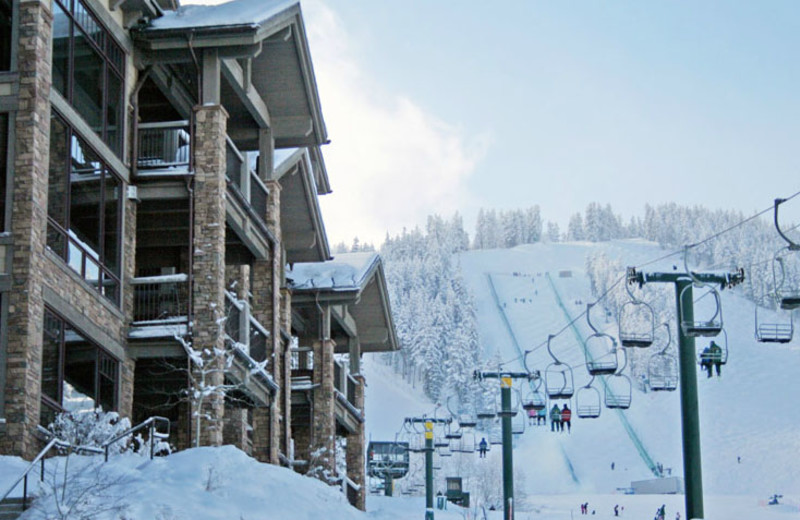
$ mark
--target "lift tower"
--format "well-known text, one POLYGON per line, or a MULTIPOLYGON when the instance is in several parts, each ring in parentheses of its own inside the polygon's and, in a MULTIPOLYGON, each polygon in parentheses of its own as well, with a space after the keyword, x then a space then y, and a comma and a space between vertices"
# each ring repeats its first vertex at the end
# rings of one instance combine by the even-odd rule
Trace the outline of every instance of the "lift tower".
POLYGON ((504 520, 514 520, 513 499, 514 495, 513 484, 513 452, 511 419, 519 412, 511 407, 511 391, 513 379, 531 379, 532 375, 527 372, 498 372, 474 371, 474 378, 478 380, 491 379, 500 379, 501 385, 501 409, 498 414, 502 420, 503 481, 504 501, 504 520))
POLYGON ((637 283, 641 286, 647 283, 670 283, 675 285, 678 326, 678 336, 683 454, 685 489, 685 505, 687 519, 704 519, 701 457, 696 362, 695 337, 706 336, 714 336, 721 331, 721 318, 718 327, 713 322, 695 322, 694 315, 693 284, 704 284, 719 285, 720 289, 732 287, 744 281, 744 270, 740 268, 733 272, 720 274, 690 272, 644 273, 636 271, 632 266, 627 271, 627 283, 637 283))

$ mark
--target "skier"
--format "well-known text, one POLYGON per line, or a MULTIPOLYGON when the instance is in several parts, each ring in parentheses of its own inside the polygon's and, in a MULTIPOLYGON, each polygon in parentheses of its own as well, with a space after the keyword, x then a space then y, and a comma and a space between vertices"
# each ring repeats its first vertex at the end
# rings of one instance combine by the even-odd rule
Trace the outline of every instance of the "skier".
POLYGON ((543 408, 537 411, 537 425, 542 424, 546 425, 546 420, 547 412, 545 408, 543 408))
POLYGON ((566 403, 565 403, 561 412, 561 421, 560 430, 563 431, 564 426, 566 423, 568 433, 571 433, 571 411, 566 403))
POLYGON ((560 423, 561 423, 561 412, 559 408, 558 404, 554 404, 550 411, 551 427, 551 433, 557 429, 561 430, 563 428, 560 423))
POLYGON ((527 413, 528 413, 528 424, 531 425, 538 424, 538 422, 537 411, 533 409, 529 409, 527 413))
MULTIPOLYGON (((712 340, 710 345, 709 350, 711 354, 711 361, 716 369, 716 373, 718 377, 721 376, 722 355, 722 351, 721 347, 712 340)), ((709 375, 711 371, 709 366, 709 375)))
POLYGON ((616 505, 614 507, 614 516, 617 517, 619 516, 619 507, 620 506, 616 505))
POLYGON ((487 449, 488 445, 486 440, 483 436, 479 444, 479 454, 480 458, 485 458, 486 456, 487 449))

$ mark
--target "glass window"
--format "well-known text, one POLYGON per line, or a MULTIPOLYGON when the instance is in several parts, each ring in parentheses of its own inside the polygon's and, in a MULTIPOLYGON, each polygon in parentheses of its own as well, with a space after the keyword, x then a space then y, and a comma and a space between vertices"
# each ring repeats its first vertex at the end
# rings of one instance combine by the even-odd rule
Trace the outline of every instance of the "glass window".
POLYGON ((40 422, 45 425, 51 423, 57 412, 66 411, 72 412, 93 410, 101 406, 104 411, 115 410, 117 406, 118 361, 59 316, 48 309, 45 310, 43 334, 42 393, 42 410, 40 422))
POLYGON ((7 112, 0 114, 0 231, 6 230, 5 223, 5 218, 7 202, 7 182, 8 144, 9 135, 8 137, 9 118, 7 112))
POLYGON ((0 0, 0 71, 9 71, 11 67, 12 23, 12 11, 11 0, 0 0))
POLYGON ((54 110, 51 119, 51 142, 48 196, 48 247, 60 256, 77 273, 94 286, 111 301, 119 305, 119 283, 120 271, 122 207, 121 196, 125 184, 108 167, 91 147, 73 131, 54 110))
POLYGON ((53 42, 53 87, 59 91, 113 151, 119 155, 122 151, 122 135, 121 126, 124 120, 124 105, 123 100, 125 55, 106 29, 80 0, 54 0, 53 42))

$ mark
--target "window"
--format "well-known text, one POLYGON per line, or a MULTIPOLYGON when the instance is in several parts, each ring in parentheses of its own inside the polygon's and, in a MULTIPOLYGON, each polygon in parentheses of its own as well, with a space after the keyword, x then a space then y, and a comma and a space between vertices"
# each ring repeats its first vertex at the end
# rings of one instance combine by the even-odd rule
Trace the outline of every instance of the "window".
POLYGON ((55 414, 64 411, 71 412, 90 411, 102 406, 103 411, 115 410, 117 405, 118 361, 59 316, 46 308, 44 318, 41 385, 42 399, 40 423, 46 426, 55 420, 55 414))
POLYGON ((11 0, 0 0, 0 71, 9 71, 11 67, 12 24, 12 9, 11 0))
POLYGON ((7 171, 8 153, 9 137, 8 133, 9 125, 9 118, 7 113, 0 113, 0 232, 6 231, 5 220, 7 201, 7 171))
POLYGON ((122 147, 124 112, 123 94, 125 54, 109 33, 86 7, 81 0, 54 0, 53 5, 54 14, 53 31, 52 86, 62 94, 111 149, 119 156, 122 152, 122 147))
POLYGON ((115 304, 119 304, 120 282, 121 219, 123 183, 108 167, 94 150, 69 127, 55 112, 51 115, 50 158, 48 194, 48 224, 47 245, 75 271, 115 304))

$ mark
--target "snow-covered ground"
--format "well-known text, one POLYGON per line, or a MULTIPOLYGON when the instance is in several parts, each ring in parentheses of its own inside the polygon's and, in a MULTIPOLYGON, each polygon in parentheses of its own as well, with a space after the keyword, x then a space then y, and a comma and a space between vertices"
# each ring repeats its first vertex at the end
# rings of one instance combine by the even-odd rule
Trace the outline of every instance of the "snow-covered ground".
MULTIPOLYGON (((723 302, 730 358, 721 378, 698 377, 706 519, 747 520, 800 519, 800 403, 800 352, 796 341, 785 345, 761 345, 753 340, 753 307, 734 292, 724 291, 723 302), (766 506, 768 495, 783 493, 782 506, 766 506)), ((523 474, 517 496, 527 495, 516 514, 517 520, 573 520, 580 516, 579 504, 588 502, 592 520, 613 518, 613 507, 619 504, 622 518, 652 520, 657 507, 665 503, 668 520, 678 511, 685 520, 683 495, 626 495, 617 490, 636 480, 652 478, 645 455, 682 476, 679 393, 635 393, 632 407, 623 413, 644 454, 639 453, 618 414, 605 409, 599 419, 573 419, 572 434, 552 433, 545 427, 531 427, 515 441, 514 466, 523 474)), ((339 491, 285 469, 258 463, 232 447, 193 449, 152 461, 133 456, 118 456, 99 470, 111 487, 103 490, 106 502, 127 508, 90 514, 88 518, 142 520, 372 519, 377 520, 423 519, 424 496, 368 497, 366 515, 349 507, 339 491)), ((520 369, 518 349, 535 348, 585 309, 585 303, 592 300, 584 270, 586 254, 601 249, 627 266, 640 264, 663 254, 655 245, 639 242, 615 242, 608 244, 540 244, 507 250, 467 252, 459 257, 467 280, 476 297, 482 345, 488 358, 497 354, 514 370, 520 369), (570 270, 570 277, 560 277, 558 272, 570 270)), ((366 411, 368 436, 374 440, 392 440, 406 417, 434 413, 435 405, 427 401, 419 388, 411 388, 379 362, 364 356, 367 380, 366 411)), ((487 461, 477 461, 476 454, 455 454, 437 475, 437 488, 446 472, 464 472, 466 491, 472 492, 475 506, 479 481, 498 477, 499 449, 493 449, 487 461)), ((575 365, 576 387, 587 382, 576 337, 589 331, 582 319, 575 330, 561 334, 552 347, 560 359, 575 365)), ((26 464, 15 457, 0 457, 0 491, 4 489, 26 464)), ((463 510, 450 505, 448 511, 435 511, 437 520, 485 518, 481 509, 463 510)), ((55 500, 46 497, 22 519, 54 517, 55 500)), ((534 368, 545 369, 550 356, 540 347, 528 358, 534 368)), ((675 258, 647 267, 651 270, 671 270, 675 258)), ((416 474, 406 479, 420 478, 420 455, 411 455, 416 474)), ((89 462, 87 457, 72 457, 72 469, 89 462)), ((601 317, 594 321, 610 330, 614 324, 601 317)), ((488 512, 486 520, 501 520, 501 512, 488 512)))

